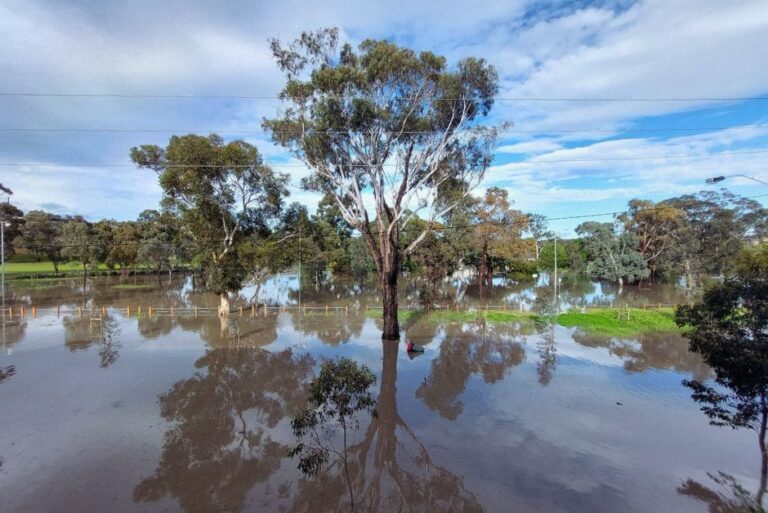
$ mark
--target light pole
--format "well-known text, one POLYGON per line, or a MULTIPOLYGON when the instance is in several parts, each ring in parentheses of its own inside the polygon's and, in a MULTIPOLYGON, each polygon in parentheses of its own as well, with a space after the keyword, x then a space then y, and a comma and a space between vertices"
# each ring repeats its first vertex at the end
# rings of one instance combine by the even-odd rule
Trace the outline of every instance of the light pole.
POLYGON ((734 174, 732 175, 728 175, 712 177, 706 179, 704 183, 711 184, 715 184, 723 181, 727 179, 736 177, 745 178, 756 182, 764 185, 768 185, 768 182, 757 178, 741 174, 734 174))
MULTIPOLYGON (((5 255, 4 230, 7 222, 4 214, 0 220, 0 275, 1 273, 0 282, 1 282, 0 289, 0 295, 2 298, 2 307, 3 317, 5 314, 5 255)), ((6 194, 8 203, 13 192, 10 189, 0 184, 0 191, 6 194)))

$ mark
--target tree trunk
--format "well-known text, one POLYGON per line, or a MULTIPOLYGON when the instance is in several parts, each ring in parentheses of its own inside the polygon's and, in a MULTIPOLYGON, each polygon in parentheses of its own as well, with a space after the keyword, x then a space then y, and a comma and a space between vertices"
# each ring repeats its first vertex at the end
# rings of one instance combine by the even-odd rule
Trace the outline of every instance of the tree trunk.
POLYGON ((623 290, 623 288, 624 282, 623 277, 619 277, 618 280, 619 289, 618 292, 620 295, 623 290))
POLYGON ((480 283, 480 287, 485 287, 489 266, 488 246, 487 243, 483 245, 481 252, 478 276, 480 283))
POLYGON ((223 317, 225 316, 229 316, 230 312, 230 307, 229 296, 227 292, 220 293, 220 298, 219 315, 223 317))
POLYGON ((686 284, 686 288, 690 290, 693 286, 691 271, 690 260, 685 258, 684 267, 685 278, 686 284))
POLYGON ((397 265, 392 269, 388 269, 382 272, 380 280, 383 297, 383 328, 382 339, 387 340, 399 340, 398 308, 397 285, 397 265))
POLYGON ((768 450, 766 447, 766 432, 768 421, 768 405, 766 405, 766 397, 763 395, 761 399, 761 424, 758 433, 758 439, 761 456, 761 473, 759 489, 756 495, 758 503, 762 508, 763 505, 763 501, 766 490, 766 484, 768 480, 768 450))
POLYGON ((59 273, 59 264, 57 260, 53 258, 52 262, 54 267, 55 274, 58 275, 59 273))

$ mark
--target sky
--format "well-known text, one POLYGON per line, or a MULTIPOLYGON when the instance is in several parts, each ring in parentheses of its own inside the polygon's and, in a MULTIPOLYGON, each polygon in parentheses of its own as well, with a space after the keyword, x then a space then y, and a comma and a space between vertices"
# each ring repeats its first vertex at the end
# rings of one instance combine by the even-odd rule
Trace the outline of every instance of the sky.
MULTIPOLYGON (((238 99, 17 96, 4 93, 159 95, 276 96, 284 81, 268 49, 268 37, 290 40, 306 30, 337 25, 344 40, 356 45, 365 38, 386 39, 419 51, 428 50, 446 56, 450 66, 467 56, 483 57, 499 70, 500 91, 489 123, 512 122, 515 126, 501 140, 493 164, 476 194, 491 186, 507 188, 516 208, 553 217, 552 228, 567 237, 583 219, 557 219, 622 210, 632 197, 657 200, 713 188, 703 182, 708 176, 742 174, 768 180, 768 8, 766 0, 527 1, 523 0, 363 1, 172 1, 2 0, 0 12, 0 165, 0 181, 14 191, 12 202, 24 210, 43 209, 62 214, 82 214, 88 219, 133 219, 144 209, 157 207, 162 194, 155 174, 131 167, 129 148, 142 144, 165 144, 172 134, 217 132, 227 139, 241 138, 253 143, 275 168, 290 173, 294 184, 309 173, 260 133, 262 117, 276 115, 279 103, 272 99, 238 99)), ((768 203, 768 187, 738 177, 719 184, 737 193, 768 203)), ((291 188, 291 199, 314 209, 318 199, 314 194, 291 188)))

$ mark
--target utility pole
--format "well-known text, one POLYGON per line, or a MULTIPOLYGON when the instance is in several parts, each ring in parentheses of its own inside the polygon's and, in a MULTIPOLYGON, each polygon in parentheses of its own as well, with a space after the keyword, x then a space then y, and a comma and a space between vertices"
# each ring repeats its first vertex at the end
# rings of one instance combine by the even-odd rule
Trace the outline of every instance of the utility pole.
POLYGON ((554 279, 554 297, 553 299, 556 305, 557 304, 558 298, 557 287, 558 289, 558 272, 557 249, 557 233, 554 233, 554 267, 553 271, 554 279))
MULTIPOLYGON (((0 289, 1 305, 0 319, 2 319, 2 339, 3 347, 7 352, 5 333, 6 316, 5 301, 5 252, 4 229, 7 221, 4 214, 0 220, 0 289)), ((6 194, 8 204, 10 200, 10 196, 13 194, 10 189, 0 184, 0 191, 6 194)))

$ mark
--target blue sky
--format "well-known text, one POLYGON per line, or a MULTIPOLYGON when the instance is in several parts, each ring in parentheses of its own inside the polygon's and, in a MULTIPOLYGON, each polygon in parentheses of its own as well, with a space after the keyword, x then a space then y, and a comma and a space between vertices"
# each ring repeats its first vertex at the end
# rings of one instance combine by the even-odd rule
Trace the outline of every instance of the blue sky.
MULTIPOLYGON (((266 46, 268 37, 290 38, 319 26, 337 26, 352 44, 366 37, 389 39, 419 49, 445 54, 451 64, 468 55, 484 57, 499 69, 502 98, 682 98, 696 101, 497 101, 492 121, 513 121, 515 125, 501 143, 494 164, 477 193, 492 185, 508 188, 517 208, 556 217, 621 210, 633 196, 656 200, 705 189, 704 178, 721 174, 768 175, 768 149, 768 101, 715 101, 711 99, 768 96, 768 5, 762 0, 661 0, 581 2, 475 1, 311 2, 172 2, 141 0, 125 2, 6 0, 0 6, 0 92, 226 95, 275 95, 283 82, 266 46)), ((26 132, 0 131, 0 163, 29 163, 29 166, 0 166, 0 181, 15 190, 14 201, 25 210, 39 208, 100 218, 132 219, 143 209, 157 207, 160 193, 154 174, 127 167, 129 147, 147 143, 163 144, 173 132, 97 133, 26 132)), ((55 128, 173 130, 182 133, 216 130, 229 138, 239 137, 238 130, 259 130, 261 117, 273 114, 278 106, 273 100, 244 100, 0 97, 0 128, 55 128)), ((261 134, 244 135, 275 165, 295 163, 261 134)), ((768 193, 768 187, 735 178, 723 184, 748 197, 768 193)), ((579 220, 564 220, 551 223, 563 235, 571 233, 579 220)), ((314 208, 316 197, 293 189, 292 198, 314 208)), ((305 169, 290 167, 294 183, 307 174, 305 169)))

